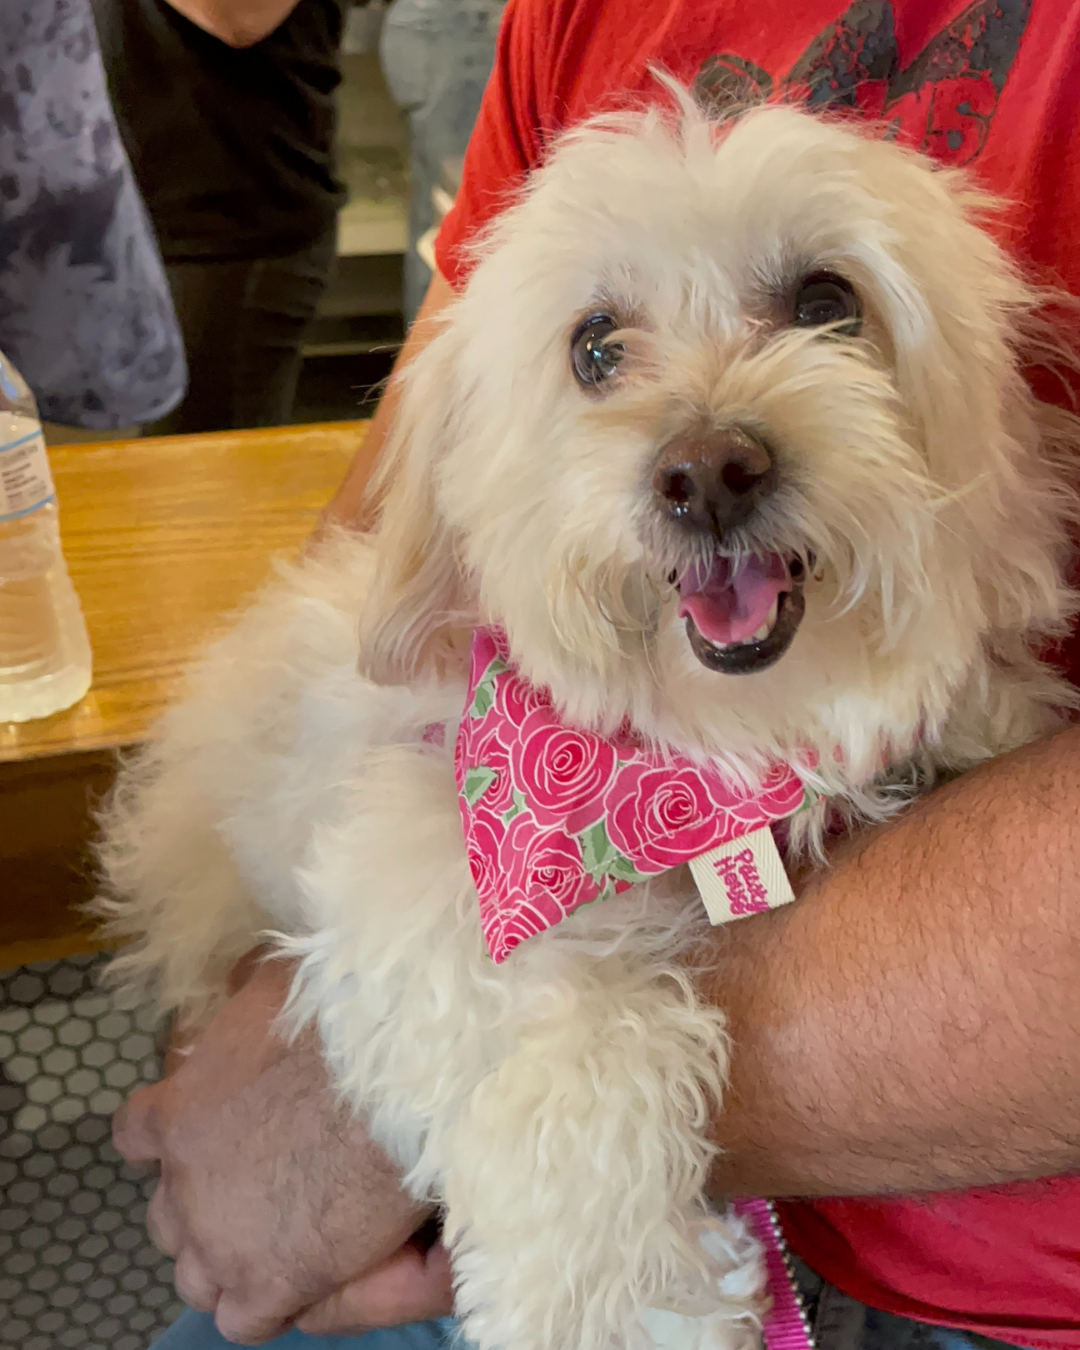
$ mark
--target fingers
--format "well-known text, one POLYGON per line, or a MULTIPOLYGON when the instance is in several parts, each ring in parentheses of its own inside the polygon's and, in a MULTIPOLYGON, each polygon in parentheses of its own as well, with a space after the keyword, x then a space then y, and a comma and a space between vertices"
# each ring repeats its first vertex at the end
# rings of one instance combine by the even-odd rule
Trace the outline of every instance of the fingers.
POLYGON ((198 1312, 213 1313, 217 1309, 222 1289, 206 1274, 201 1262, 190 1249, 184 1249, 176 1259, 174 1270, 174 1282, 177 1292, 186 1304, 198 1312))
POLYGON ((207 1271, 211 1263, 203 1259, 196 1247, 187 1244, 177 1257, 174 1269, 174 1283, 181 1298, 196 1311, 214 1314, 216 1328, 226 1340, 243 1345, 257 1345, 280 1336, 291 1327, 293 1316, 297 1310, 295 1296, 291 1288, 278 1288, 262 1283, 252 1296, 237 1293, 235 1289, 223 1289, 207 1271))
POLYGON ((354 1305, 353 1286, 349 1285, 303 1313, 294 1323, 297 1330, 313 1337, 342 1337, 355 1338, 362 1337, 374 1329, 373 1325, 362 1320, 363 1308, 354 1305))
POLYGON ((219 1302, 215 1317, 215 1326, 222 1337, 227 1341, 240 1345, 250 1346, 259 1345, 283 1335, 290 1329, 291 1323, 287 1320, 271 1319, 260 1313, 254 1313, 245 1308, 235 1309, 223 1297, 219 1302))
POLYGON ((224 1339, 243 1345, 257 1345, 284 1334, 292 1325, 297 1310, 294 1291, 290 1288, 277 1288, 261 1285, 250 1297, 228 1290, 222 1292, 216 1303, 215 1324, 224 1339))
POLYGON ((158 1163, 162 1155, 157 1108, 165 1087, 162 1082, 139 1089, 113 1115, 113 1141, 117 1150, 128 1163, 137 1164, 158 1163))
POLYGON ((186 1243, 184 1228, 169 1186, 163 1177, 155 1189, 147 1208, 146 1225, 151 1240, 158 1249, 167 1255, 177 1257, 186 1243))
POLYGON ((147 1208, 145 1221, 149 1236, 156 1247, 167 1255, 174 1256, 174 1283, 179 1296, 197 1312, 215 1312, 221 1295, 221 1285, 208 1274, 208 1263, 203 1260, 184 1223, 181 1207, 177 1205, 169 1169, 165 1168, 147 1208))
POLYGON ((246 1345, 255 1345, 280 1335, 290 1327, 293 1316, 306 1300, 296 1292, 291 1283, 281 1284, 270 1277, 260 1278, 253 1289, 251 1279, 244 1279, 228 1259, 223 1260, 206 1251, 184 1222, 184 1207, 177 1199, 167 1169, 147 1209, 146 1223, 151 1237, 158 1248, 175 1257, 174 1282, 178 1293, 189 1306, 200 1312, 214 1313, 218 1329, 227 1340, 246 1345))
POLYGON ((372 1328, 393 1326, 451 1315, 453 1308, 452 1274, 449 1252, 440 1242, 425 1252, 409 1243, 377 1269, 350 1282, 322 1301, 309 1307, 295 1322, 299 1330, 312 1335, 361 1335, 372 1328))

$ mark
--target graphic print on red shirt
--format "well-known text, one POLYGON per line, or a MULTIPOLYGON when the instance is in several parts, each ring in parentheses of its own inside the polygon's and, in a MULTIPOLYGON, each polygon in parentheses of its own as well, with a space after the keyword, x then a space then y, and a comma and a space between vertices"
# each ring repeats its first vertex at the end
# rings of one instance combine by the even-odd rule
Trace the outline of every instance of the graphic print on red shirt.
MULTIPOLYGON (((1080 0, 857 0, 848 6, 833 0, 509 0, 495 65, 469 152, 458 202, 441 229, 436 251, 441 271, 458 287, 467 279, 469 242, 508 201, 560 131, 593 114, 661 98, 651 68, 660 66, 694 88, 702 102, 720 108, 733 99, 785 98, 873 117, 892 135, 950 165, 964 165, 982 185, 1010 203, 1001 239, 1035 281, 1057 283, 1080 297, 1080 0)), ((1057 1178, 1042 1182, 906 1200, 843 1200, 783 1206, 786 1233, 794 1249, 827 1280, 872 1307, 1044 1350, 1080 1350, 1080 1178, 1057 1178)), ((1080 641, 1068 653, 1073 682, 1080 684, 1080 641)))
POLYGON ((1030 15, 1031 0, 977 0, 932 37, 913 60, 900 66, 892 4, 885 0, 856 0, 839 19, 819 33, 785 76, 776 81, 767 70, 734 54, 711 56, 700 65, 693 87, 704 106, 744 105, 772 97, 777 93, 810 106, 845 106, 886 123, 894 134, 907 128, 909 141, 941 162, 956 166, 968 164, 985 145, 991 122, 1030 15))

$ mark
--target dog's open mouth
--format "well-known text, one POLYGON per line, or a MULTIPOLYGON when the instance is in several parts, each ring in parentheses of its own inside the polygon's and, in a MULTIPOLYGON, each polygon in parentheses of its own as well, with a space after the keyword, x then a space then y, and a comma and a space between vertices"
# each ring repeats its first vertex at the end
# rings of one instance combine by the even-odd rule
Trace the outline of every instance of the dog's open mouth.
POLYGON ((686 618, 687 635, 696 657, 710 669, 726 674, 746 674, 761 671, 775 663, 787 651, 803 618, 805 567, 801 557, 771 553, 753 554, 737 561, 716 554, 709 562, 692 564, 676 579, 680 595, 679 615, 686 618))

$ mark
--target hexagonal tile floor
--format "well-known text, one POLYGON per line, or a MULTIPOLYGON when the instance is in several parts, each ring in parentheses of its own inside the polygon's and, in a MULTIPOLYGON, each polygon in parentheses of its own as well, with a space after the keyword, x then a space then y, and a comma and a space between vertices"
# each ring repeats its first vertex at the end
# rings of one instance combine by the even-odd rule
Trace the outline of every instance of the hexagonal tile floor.
POLYGON ((153 1183, 127 1167, 111 1147, 109 1116, 133 1087, 158 1077, 150 1011, 118 993, 96 988, 103 957, 83 957, 0 972, 0 1346, 20 1350, 141 1350, 182 1311, 171 1282, 171 1263, 151 1246, 144 1228, 145 1205, 153 1183))

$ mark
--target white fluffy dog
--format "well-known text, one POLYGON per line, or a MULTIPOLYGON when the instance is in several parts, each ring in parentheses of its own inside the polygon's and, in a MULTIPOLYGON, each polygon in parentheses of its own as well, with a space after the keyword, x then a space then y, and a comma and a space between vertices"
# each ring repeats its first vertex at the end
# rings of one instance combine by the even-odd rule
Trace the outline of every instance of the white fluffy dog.
POLYGON ((764 1284, 757 1244, 738 1222, 705 1205, 711 1121, 726 1079, 724 1014, 701 997, 693 973, 708 924, 685 867, 621 890, 528 938, 499 964, 488 955, 463 836, 452 744, 465 707, 471 631, 486 624, 504 633, 512 666, 567 724, 719 769, 750 790, 778 762, 792 767, 817 798, 793 823, 791 848, 820 846, 827 812, 879 819, 925 785, 1044 733, 1069 695, 1035 651, 1070 615, 1061 573, 1068 499, 1054 464, 1075 437, 1069 419, 1038 407, 1021 376, 1021 340, 1038 300, 979 223, 990 206, 966 181, 868 132, 775 106, 712 122, 678 93, 675 113, 657 107, 595 121, 568 134, 479 248, 477 268, 442 329, 406 373, 375 537, 337 540, 277 580, 203 660, 141 761, 126 771, 106 825, 107 911, 116 930, 138 939, 118 963, 123 976, 153 982, 163 1007, 197 1020, 219 999, 228 966, 271 929, 300 960, 292 1008, 318 1022, 336 1081, 406 1173, 409 1190, 444 1205, 465 1334, 484 1350, 604 1350, 609 1347, 754 1345, 764 1284))

